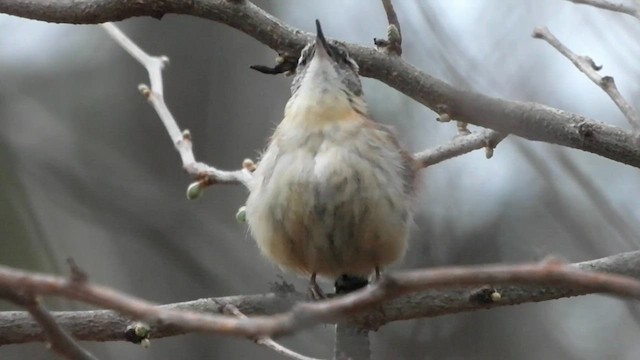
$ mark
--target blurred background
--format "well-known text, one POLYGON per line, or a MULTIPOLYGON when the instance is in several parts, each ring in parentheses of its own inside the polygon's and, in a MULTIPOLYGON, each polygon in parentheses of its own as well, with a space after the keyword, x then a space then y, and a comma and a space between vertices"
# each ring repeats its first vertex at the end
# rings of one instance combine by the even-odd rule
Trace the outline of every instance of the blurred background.
MULTIPOLYGON (((279 276, 303 289, 307 281, 281 272, 261 257, 245 226, 233 217, 248 195, 242 186, 213 186, 197 202, 184 198, 189 180, 182 171, 178 156, 155 112, 138 92, 137 84, 148 82, 146 71, 108 37, 100 27, 48 24, 0 14, 0 264, 65 275, 65 259, 72 256, 94 281, 162 304, 206 297, 267 292, 279 276)), ((426 169, 407 260, 395 267, 403 269, 444 265, 531 261, 551 253, 576 262, 639 248, 639 170, 591 154, 510 136, 498 146, 491 161, 480 150, 426 169)), ((457 86, 509 99, 539 102, 626 128, 630 127, 608 97, 547 43, 529 37, 534 27, 545 25, 574 52, 591 56, 607 75, 613 75, 623 96, 639 107, 640 23, 631 17, 557 0, 414 1, 395 1, 403 32, 404 58, 428 72, 457 86)), ((165 73, 165 97, 181 127, 192 131, 197 159, 224 169, 237 169, 245 157, 256 158, 280 118, 289 95, 290 78, 267 76, 248 69, 251 64, 272 64, 276 54, 250 37, 224 25, 194 17, 167 15, 160 21, 148 18, 131 19, 118 24, 138 45, 153 54, 166 54, 172 61, 165 73)), ((389 324, 372 335, 375 359, 636 359, 640 348, 639 325, 627 303, 603 296, 586 297, 389 324)), ((312 32, 314 19, 320 19, 328 37, 372 46, 372 38, 386 35, 386 18, 380 1, 257 1, 258 5, 295 27, 312 32)), ((190 335, 152 341, 150 350, 128 343, 83 343, 101 359, 280 359, 280 355, 245 340, 203 335, 190 335)), ((373 117, 396 128, 412 152, 434 147, 456 136, 456 125, 437 123, 433 112, 377 81, 363 81, 373 117)), ((322 326, 282 339, 282 343, 308 356, 332 357, 333 327, 322 326)), ((1 346, 1 359, 48 359, 54 356, 41 344, 1 346)), ((48 304, 55 309, 80 309, 79 305, 54 300, 48 304)), ((0 301, 0 309, 12 308, 0 301)))

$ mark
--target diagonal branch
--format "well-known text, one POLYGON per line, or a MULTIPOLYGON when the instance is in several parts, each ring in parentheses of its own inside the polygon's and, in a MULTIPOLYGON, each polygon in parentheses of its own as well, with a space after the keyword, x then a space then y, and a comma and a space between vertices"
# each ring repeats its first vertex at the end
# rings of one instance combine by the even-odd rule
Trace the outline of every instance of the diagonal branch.
POLYGON ((632 16, 640 20, 640 12, 637 6, 628 5, 610 2, 605 0, 567 0, 576 4, 582 4, 591 6, 602 9, 625 14, 632 16))
POLYGON ((197 190, 201 190, 205 186, 215 184, 240 183, 248 187, 248 183, 251 178, 251 173, 246 167, 240 170, 232 171, 224 171, 200 162, 196 162, 192 149, 192 139, 188 130, 181 131, 166 104, 163 95, 163 87, 162 70, 168 62, 168 58, 163 56, 158 57, 149 55, 140 48, 114 25, 110 23, 102 24, 102 26, 109 35, 135 59, 148 70, 151 88, 144 85, 139 86, 142 93, 153 106, 164 125, 176 149, 180 154, 183 166, 186 172, 199 181, 197 190))
POLYGON ((603 66, 597 66, 593 60, 587 56, 578 56, 562 43, 551 33, 547 27, 541 27, 534 30, 532 37, 542 39, 548 43, 569 60, 594 83, 602 89, 613 101, 623 114, 635 131, 640 130, 640 116, 633 106, 630 105, 619 92, 615 84, 613 77, 609 76, 601 76, 598 72, 603 66))
MULTIPOLYGON (((361 75, 377 79, 396 89, 440 114, 446 113, 453 119, 492 129, 502 133, 520 136, 530 140, 546 142, 583 150, 629 165, 640 167, 640 148, 636 143, 634 133, 564 111, 539 104, 506 100, 456 88, 418 69, 397 56, 391 56, 371 48, 347 43, 350 54, 359 63, 361 75)), ((53 22, 80 23, 97 23, 120 20, 137 16, 151 16, 158 17, 170 13, 192 15, 224 23, 241 31, 279 52, 297 54, 306 43, 312 39, 312 35, 290 27, 248 1, 208 0, 168 0, 160 2, 153 0, 139 0, 131 3, 114 0, 62 0, 54 2, 44 2, 36 0, 6 0, 0 2, 0 12, 23 17, 53 22)))
POLYGON ((50 346, 51 350, 64 357, 71 360, 98 360, 93 355, 83 348, 66 332, 57 323, 55 319, 37 299, 31 296, 21 294, 11 291, 5 291, 0 288, 0 298, 4 298, 19 306, 24 307, 30 315, 33 320, 38 324, 46 338, 50 346))
MULTIPOLYGON (((296 360, 322 360, 315 358, 311 358, 293 351, 283 346, 276 342, 270 337, 259 337, 254 340, 256 344, 261 345, 273 350, 278 353, 286 357, 296 360)), ((249 318, 244 314, 236 307, 230 304, 223 306, 224 311, 228 312, 234 315, 239 318, 245 319, 249 318)))

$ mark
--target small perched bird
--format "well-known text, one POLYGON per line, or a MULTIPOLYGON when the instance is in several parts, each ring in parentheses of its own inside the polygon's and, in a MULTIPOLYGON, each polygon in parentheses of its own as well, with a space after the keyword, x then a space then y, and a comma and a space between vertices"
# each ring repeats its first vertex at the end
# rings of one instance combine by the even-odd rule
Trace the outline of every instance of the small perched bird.
POLYGON ((417 164, 410 154, 403 150, 395 136, 389 129, 373 121, 368 115, 356 62, 350 58, 344 46, 330 43, 324 37, 320 24, 316 19, 317 37, 302 50, 291 87, 292 95, 286 105, 283 119, 275 131, 254 173, 246 208, 246 216, 251 232, 263 254, 282 268, 310 277, 310 289, 313 295, 320 298, 324 296, 316 281, 316 276, 334 280, 345 276, 368 277, 373 271, 379 277, 381 268, 401 259, 406 251, 409 228, 412 218, 412 202, 417 164))

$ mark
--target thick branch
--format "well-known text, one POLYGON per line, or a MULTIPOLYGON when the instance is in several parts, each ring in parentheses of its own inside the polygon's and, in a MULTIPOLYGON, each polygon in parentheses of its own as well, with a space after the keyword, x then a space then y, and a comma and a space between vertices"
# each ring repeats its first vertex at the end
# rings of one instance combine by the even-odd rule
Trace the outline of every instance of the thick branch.
MULTIPOLYGON (((497 285, 507 279, 486 276, 496 269, 513 269, 518 267, 499 266, 494 267, 448 268, 408 272, 408 279, 416 279, 428 273, 431 278, 449 281, 445 284, 432 282, 428 285, 434 288, 449 284, 448 289, 433 289, 387 302, 371 311, 360 315, 352 315, 351 320, 365 328, 374 329, 389 322, 435 316, 531 302, 537 302, 604 291, 599 284, 568 284, 559 278, 553 278, 554 270, 545 274, 545 268, 534 264, 537 269, 534 278, 511 278, 510 282, 522 284, 518 286, 497 287, 502 299, 498 302, 480 304, 469 300, 473 284, 488 284, 497 285), (465 279, 461 278, 460 269, 469 269, 473 276, 465 279), (484 269, 481 276, 477 269, 484 269)), ((312 304, 295 304, 306 299, 304 294, 293 292, 283 292, 276 294, 238 296, 198 300, 155 307, 156 313, 160 314, 169 310, 197 312, 198 319, 206 318, 200 313, 217 314, 223 313, 225 305, 231 304, 247 315, 269 315, 286 311, 294 307, 293 314, 304 314, 309 307, 322 310, 332 306, 334 301, 351 302, 354 296, 363 296, 362 292, 350 294, 350 298, 344 298, 312 304)), ((112 311, 98 310, 74 312, 52 312, 57 323, 78 340, 97 341, 124 341, 124 329, 132 322, 112 311)), ((40 327, 24 312, 0 312, 0 345, 38 341, 44 341, 44 335, 40 327)), ((640 250, 576 264, 577 269, 624 275, 640 279, 640 250)), ((163 323, 152 323, 151 338, 159 338, 203 330, 203 328, 187 328, 170 317, 163 317, 163 323)), ((244 330, 249 329, 251 320, 260 319, 261 327, 268 318, 259 317, 250 319, 247 323, 237 324, 239 319, 228 319, 227 325, 241 325, 244 330)), ((83 296, 76 290, 67 296, 97 304, 96 300, 83 296)), ((328 316, 314 319, 321 322, 334 323, 336 318, 328 316)), ((58 282, 63 285, 66 280, 47 276, 47 280, 58 282)), ((587 273, 593 280, 602 279, 600 273, 587 273)), ((49 294, 60 294, 60 290, 49 287, 49 294)), ((371 286, 364 291, 375 292, 380 288, 371 286)), ((280 321, 280 325, 290 326, 293 324, 280 321)), ((276 319, 288 318, 280 314, 276 319)), ((352 309, 341 309, 350 314, 352 309)), ((509 274, 501 271, 502 276, 509 274)), ((370 299, 366 293, 364 299, 370 299)), ((520 271, 519 276, 525 276, 520 271)))
MULTIPOLYGON (((574 114, 538 104, 505 100, 455 88, 448 84, 421 71, 399 57, 387 55, 371 48, 350 44, 348 48, 352 57, 360 64, 361 75, 375 78, 402 92, 440 114, 448 114, 454 119, 493 129, 501 133, 517 135, 531 140, 548 142, 594 153, 625 164, 640 167, 640 151, 631 132, 574 114)), ((44 21, 74 23, 96 23, 120 20, 136 16, 152 16, 159 17, 167 13, 186 14, 221 22, 246 33, 259 41, 280 52, 296 53, 312 38, 310 34, 299 31, 281 22, 248 1, 208 0, 141 0, 134 2, 124 2, 113 0, 64 0, 53 2, 30 0, 5 0, 0 3, 0 12, 44 21)))

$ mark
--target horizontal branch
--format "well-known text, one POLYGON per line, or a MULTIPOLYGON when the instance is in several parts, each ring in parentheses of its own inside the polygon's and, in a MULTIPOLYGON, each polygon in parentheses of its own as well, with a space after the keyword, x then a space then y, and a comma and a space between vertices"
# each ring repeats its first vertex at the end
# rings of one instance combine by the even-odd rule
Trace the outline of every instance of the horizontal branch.
POLYGON ((491 157, 490 155, 499 142, 507 136, 492 130, 484 130, 476 133, 472 133, 468 135, 458 136, 448 143, 435 148, 416 153, 414 156, 420 163, 422 167, 430 166, 451 158, 465 154, 471 151, 483 148, 492 149, 487 151, 487 157, 491 157))
MULTIPOLYGON (((557 286, 529 284, 522 286, 495 287, 501 297, 501 301, 489 303, 477 303, 469 300, 473 288, 460 285, 444 289, 432 289, 386 302, 374 311, 351 317, 354 323, 366 328, 373 329, 393 321, 432 317, 455 313, 474 311, 489 308, 533 302, 537 302, 592 293, 598 290, 577 286, 557 286)), ((288 290, 283 290, 269 294, 211 298, 158 306, 159 313, 165 310, 189 311, 212 314, 223 314, 225 307, 230 305, 235 307, 244 314, 253 316, 283 313, 290 310, 297 304, 307 299, 305 294, 288 290)), ((133 322, 111 310, 96 310, 92 311, 62 312, 51 312, 57 323, 78 340, 91 341, 125 341, 124 329, 133 322)), ((40 341, 45 341, 45 336, 40 326, 25 312, 0 312, 0 345, 40 341)), ((623 275, 640 279, 640 250, 575 264, 577 269, 623 275)), ((186 329, 169 322, 152 324, 150 338, 161 338, 188 333, 186 329)), ((335 321, 323 321, 330 324, 335 321)))
MULTIPOLYGON (((370 47, 348 44, 348 51, 358 63, 362 75, 380 80, 440 114, 447 114, 450 118, 493 129, 501 133, 512 134, 528 139, 556 144, 591 152, 622 163, 640 167, 640 149, 632 132, 581 116, 539 104, 506 100, 456 88, 420 70, 397 56, 389 56, 370 47)), ((82 24, 98 23, 121 20, 137 16, 148 16, 159 17, 169 13, 193 15, 226 24, 243 32, 279 52, 297 53, 311 39, 312 35, 290 27, 248 1, 214 0, 141 0, 133 2, 125 2, 114 0, 62 0, 54 2, 46 2, 35 0, 5 0, 0 3, 0 12, 37 20, 82 24)))

